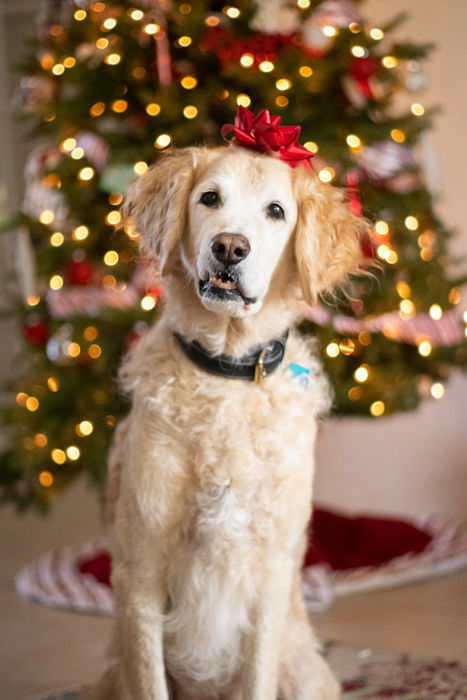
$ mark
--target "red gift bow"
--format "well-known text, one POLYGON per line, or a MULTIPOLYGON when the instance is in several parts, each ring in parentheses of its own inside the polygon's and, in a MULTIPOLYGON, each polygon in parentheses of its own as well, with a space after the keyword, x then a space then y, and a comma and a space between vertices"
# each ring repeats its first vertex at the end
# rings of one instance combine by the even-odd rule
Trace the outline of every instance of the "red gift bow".
POLYGON ((270 116, 269 110, 264 109, 256 115, 240 105, 233 125, 229 124, 224 125, 221 130, 222 137, 227 141, 232 142, 239 146, 267 154, 285 161, 292 167, 302 165, 308 169, 313 169, 310 160, 314 155, 298 143, 301 128, 297 126, 280 126, 281 116, 270 116), (233 132, 233 139, 228 138, 233 132))

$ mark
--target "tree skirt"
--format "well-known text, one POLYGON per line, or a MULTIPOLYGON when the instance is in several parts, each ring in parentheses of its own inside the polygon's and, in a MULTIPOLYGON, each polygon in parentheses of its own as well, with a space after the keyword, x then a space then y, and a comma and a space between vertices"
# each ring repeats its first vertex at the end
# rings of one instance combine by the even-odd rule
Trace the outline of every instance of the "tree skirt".
MULTIPOLYGON (((375 651, 368 649, 358 650, 335 642, 326 645, 325 654, 331 666, 342 683, 342 696, 344 700, 376 700, 387 698, 395 700, 467 700, 467 664, 449 660, 420 658, 409 655, 375 651)), ((78 700, 81 688, 58 692, 51 695, 43 695, 36 700, 78 700)))
MULTIPOLYGON (((366 516, 351 517, 321 509, 315 509, 311 531, 310 542, 303 568, 303 588, 310 611, 327 610, 335 597, 399 585, 458 570, 467 566, 467 528, 441 522, 435 518, 410 522, 392 519, 366 516)), ((22 569, 16 577, 16 586, 19 593, 46 605, 86 613, 113 614, 114 603, 110 580, 111 561, 106 538, 101 538, 44 553, 22 569)))

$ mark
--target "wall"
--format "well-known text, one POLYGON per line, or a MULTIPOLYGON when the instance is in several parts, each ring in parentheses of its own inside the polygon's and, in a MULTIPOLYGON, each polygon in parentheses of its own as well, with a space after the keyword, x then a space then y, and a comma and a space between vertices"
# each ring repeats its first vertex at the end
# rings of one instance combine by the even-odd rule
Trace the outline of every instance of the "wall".
MULTIPOLYGON (((442 400, 426 402, 416 413, 377 419, 358 419, 332 420, 325 425, 318 444, 318 472, 316 484, 316 501, 347 510, 374 510, 394 513, 428 515, 434 513, 467 521, 467 380, 464 374, 453 377, 442 400)), ((452 242, 452 254, 465 255, 467 248, 467 228, 465 224, 465 180, 467 153, 465 118, 467 113, 465 28, 467 24, 467 3, 463 0, 447 0, 441 3, 436 0, 370 0, 366 13, 377 26, 401 11, 409 11, 410 19, 398 29, 398 37, 419 42, 435 42, 437 47, 426 67, 430 83, 426 91, 413 99, 425 105, 442 105, 443 110, 429 139, 438 158, 442 193, 437 207, 444 221, 458 230, 458 238, 452 242)), ((464 294, 463 309, 467 308, 467 294, 464 294)))

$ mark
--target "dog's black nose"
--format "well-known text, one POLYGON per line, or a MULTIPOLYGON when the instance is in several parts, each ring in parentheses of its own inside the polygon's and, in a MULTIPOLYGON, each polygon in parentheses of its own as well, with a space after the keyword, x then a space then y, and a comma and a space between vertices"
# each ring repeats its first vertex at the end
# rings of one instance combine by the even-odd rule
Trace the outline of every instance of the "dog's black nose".
POLYGON ((243 235, 239 234, 219 233, 211 240, 211 251, 217 260, 227 265, 233 265, 238 263, 247 257, 250 251, 250 245, 248 241, 243 235))

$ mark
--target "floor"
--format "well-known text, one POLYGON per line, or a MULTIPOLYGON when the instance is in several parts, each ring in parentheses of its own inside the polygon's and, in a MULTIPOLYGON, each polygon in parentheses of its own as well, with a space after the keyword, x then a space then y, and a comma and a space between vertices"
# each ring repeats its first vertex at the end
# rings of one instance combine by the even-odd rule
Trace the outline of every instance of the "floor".
MULTIPOLYGON (((13 589, 13 576, 20 567, 41 551, 67 543, 78 542, 101 532, 100 515, 94 494, 79 486, 62 497, 48 518, 28 514, 19 518, 9 509, 0 509, 0 548, 2 552, 0 575, 0 700, 29 700, 39 693, 88 681, 96 677, 102 667, 106 642, 110 633, 111 619, 54 611, 20 598, 13 589)), ((321 638, 334 638, 365 648, 376 648, 443 656, 467 661, 467 571, 421 583, 391 590, 339 599, 328 612, 313 615, 314 624, 321 638)))

